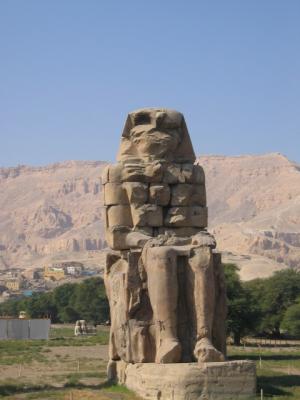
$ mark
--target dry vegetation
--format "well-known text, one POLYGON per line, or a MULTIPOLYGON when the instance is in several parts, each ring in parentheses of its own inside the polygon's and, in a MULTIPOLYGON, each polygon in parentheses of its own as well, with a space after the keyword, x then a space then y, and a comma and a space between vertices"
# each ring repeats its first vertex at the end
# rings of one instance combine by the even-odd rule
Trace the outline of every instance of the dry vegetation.
POLYGON ((249 359, 256 362, 257 376, 257 395, 256 399, 261 399, 261 389, 263 392, 263 399, 289 400, 300 399, 300 343, 286 344, 286 342, 280 346, 272 344, 267 344, 259 346, 252 343, 252 346, 238 347, 233 346, 229 347, 229 359, 249 359))

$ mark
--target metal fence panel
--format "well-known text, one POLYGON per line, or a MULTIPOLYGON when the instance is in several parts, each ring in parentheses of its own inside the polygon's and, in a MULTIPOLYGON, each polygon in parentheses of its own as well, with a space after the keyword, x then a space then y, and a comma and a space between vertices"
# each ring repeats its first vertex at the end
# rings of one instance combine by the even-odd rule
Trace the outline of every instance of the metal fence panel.
POLYGON ((5 319, 0 319, 0 339, 6 339, 8 338, 7 333, 7 320, 5 319))
POLYGON ((11 339, 28 339, 29 337, 29 321, 24 319, 9 319, 8 322, 8 338, 11 339))
POLYGON ((50 324, 50 320, 48 319, 34 319, 30 320, 30 339, 47 339, 49 338, 50 324))
POLYGON ((30 319, 32 320, 24 319, 15 319, 0 319, 0 340, 3 339, 49 339, 50 325, 50 319, 30 319))

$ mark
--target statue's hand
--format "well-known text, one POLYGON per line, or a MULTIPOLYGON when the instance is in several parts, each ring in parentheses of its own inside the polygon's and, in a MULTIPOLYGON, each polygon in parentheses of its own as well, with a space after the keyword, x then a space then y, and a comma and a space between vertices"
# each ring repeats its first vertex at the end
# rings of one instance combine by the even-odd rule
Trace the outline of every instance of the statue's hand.
POLYGON ((147 247, 157 247, 165 245, 169 238, 167 235, 160 235, 156 237, 153 237, 147 241, 146 246, 147 247))
POLYGON ((163 246, 168 239, 168 236, 166 235, 160 235, 156 237, 151 237, 145 244, 143 248, 142 255, 140 262, 144 269, 146 269, 147 263, 147 257, 148 251, 150 248, 163 246))
POLYGON ((207 246, 213 249, 217 248, 216 247, 216 242, 214 236, 209 233, 210 232, 205 231, 201 231, 192 237, 192 245, 196 246, 203 247, 207 246))
POLYGON ((182 246, 186 245, 191 244, 191 238, 185 237, 180 237, 166 233, 155 237, 154 237, 147 241, 146 246, 147 247, 151 247, 170 246, 182 246))

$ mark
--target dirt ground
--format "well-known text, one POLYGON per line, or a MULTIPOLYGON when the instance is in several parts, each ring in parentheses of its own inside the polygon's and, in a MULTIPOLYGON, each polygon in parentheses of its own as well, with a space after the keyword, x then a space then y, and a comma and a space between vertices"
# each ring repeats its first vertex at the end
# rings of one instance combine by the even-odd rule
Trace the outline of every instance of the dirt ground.
POLYGON ((124 387, 113 385, 107 381, 106 369, 108 357, 108 345, 103 343, 108 341, 108 327, 101 327, 94 336, 90 336, 74 338, 74 326, 52 326, 49 341, 0 341, 0 397, 9 400, 56 400, 133 400, 138 398, 124 387))
POLYGON ((88 372, 98 370, 105 371, 107 359, 108 349, 108 345, 96 345, 94 346, 78 346, 54 347, 47 349, 47 352, 43 352, 46 358, 46 360, 42 362, 23 363, 10 365, 0 365, 1 375, 1 380, 13 378, 17 379, 22 378, 30 378, 31 382, 38 383, 52 380, 51 377, 81 372, 88 372))

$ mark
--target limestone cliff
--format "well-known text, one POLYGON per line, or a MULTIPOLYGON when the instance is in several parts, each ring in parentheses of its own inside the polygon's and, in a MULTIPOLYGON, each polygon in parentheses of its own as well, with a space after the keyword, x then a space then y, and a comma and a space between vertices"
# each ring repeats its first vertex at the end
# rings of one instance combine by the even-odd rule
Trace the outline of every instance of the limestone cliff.
MULTIPOLYGON (((261 258, 256 258, 255 254, 273 262, 262 267, 270 270, 288 267, 300 268, 300 166, 290 161, 281 154, 275 153, 259 156, 242 156, 238 157, 204 156, 198 160, 204 167, 207 179, 210 229, 215 233, 218 242, 219 250, 251 256, 245 258, 244 263, 261 264, 261 258)), ((254 276, 260 272, 255 268, 254 276)), ((249 277, 253 277, 251 273, 249 277)))
POLYGON ((23 267, 38 263, 45 256, 59 256, 63 258, 71 252, 97 251, 102 249, 105 245, 103 237, 101 172, 106 163, 100 162, 80 162, 70 161, 37 168, 24 166, 0 169, 0 255, 2 262, 2 267, 23 267))

